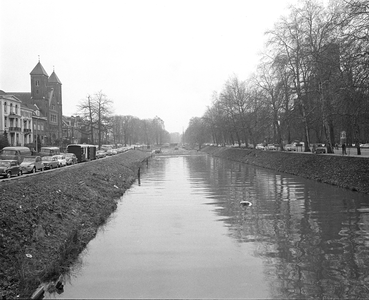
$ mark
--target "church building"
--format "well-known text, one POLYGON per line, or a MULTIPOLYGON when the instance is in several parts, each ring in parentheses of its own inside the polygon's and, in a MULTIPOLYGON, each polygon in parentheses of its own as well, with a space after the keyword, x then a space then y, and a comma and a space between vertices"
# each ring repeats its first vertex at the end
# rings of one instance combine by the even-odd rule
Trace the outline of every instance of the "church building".
POLYGON ((39 117, 46 119, 43 130, 40 130, 34 126, 38 126, 36 122, 33 122, 33 129, 34 141, 40 138, 43 145, 61 145, 63 136, 62 135, 62 84, 54 70, 50 76, 47 73, 40 62, 39 60, 38 62, 30 74, 31 86, 31 92, 7 92, 8 95, 12 95, 20 99, 23 105, 27 107, 37 107, 39 110, 39 117), (42 132, 42 136, 38 135, 42 132))

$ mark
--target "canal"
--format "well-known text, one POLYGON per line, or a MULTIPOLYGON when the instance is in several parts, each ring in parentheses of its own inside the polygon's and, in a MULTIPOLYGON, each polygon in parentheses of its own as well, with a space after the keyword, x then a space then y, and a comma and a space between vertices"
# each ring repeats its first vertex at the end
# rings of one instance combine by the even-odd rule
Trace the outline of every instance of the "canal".
POLYGON ((369 290, 369 196, 286 174, 198 154, 189 156, 155 156, 141 170, 141 178, 122 197, 115 212, 90 243, 66 278, 63 293, 47 295, 47 298, 238 298, 268 298, 272 299, 293 298, 318 298, 329 297, 342 298, 367 297, 369 290), (252 206, 244 206, 239 203, 243 200, 251 201, 252 206))

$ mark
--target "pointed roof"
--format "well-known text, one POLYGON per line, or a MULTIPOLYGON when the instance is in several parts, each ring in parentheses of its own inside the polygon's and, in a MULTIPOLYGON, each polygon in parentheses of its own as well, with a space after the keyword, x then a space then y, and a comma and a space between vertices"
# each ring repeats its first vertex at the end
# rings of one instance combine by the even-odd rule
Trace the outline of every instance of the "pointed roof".
POLYGON ((41 64, 40 62, 40 60, 31 72, 30 75, 43 75, 48 76, 47 72, 45 70, 41 64))
POLYGON ((0 98, 1 99, 14 101, 20 103, 21 103, 21 100, 16 97, 16 96, 9 94, 3 94, 5 95, 1 95, 0 98))
POLYGON ((31 101, 31 93, 29 92, 8 92, 5 94, 9 95, 13 95, 19 99, 21 100, 22 104, 26 103, 30 103, 31 101))
POLYGON ((50 76, 48 82, 51 83, 57 83, 62 84, 55 72, 54 70, 53 72, 50 76))

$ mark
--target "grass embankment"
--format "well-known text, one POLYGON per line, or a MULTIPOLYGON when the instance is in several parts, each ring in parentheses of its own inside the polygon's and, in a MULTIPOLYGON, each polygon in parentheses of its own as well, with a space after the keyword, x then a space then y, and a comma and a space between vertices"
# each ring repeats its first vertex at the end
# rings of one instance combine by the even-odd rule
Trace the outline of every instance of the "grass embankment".
POLYGON ((249 164, 299 176, 348 189, 369 194, 369 157, 354 157, 335 155, 318 155, 309 153, 277 151, 268 151, 254 150, 239 148, 230 148, 214 147, 208 146, 200 150, 214 156, 249 164))
POLYGON ((149 157, 150 153, 132 150, 127 152, 111 157, 43 173, 8 181, 0 182, 0 288, 2 299, 12 299, 16 297, 29 298, 41 282, 54 279, 67 270, 90 240, 95 237, 98 227, 104 223, 117 206, 117 201, 131 185, 137 176, 137 171, 142 161, 149 157))

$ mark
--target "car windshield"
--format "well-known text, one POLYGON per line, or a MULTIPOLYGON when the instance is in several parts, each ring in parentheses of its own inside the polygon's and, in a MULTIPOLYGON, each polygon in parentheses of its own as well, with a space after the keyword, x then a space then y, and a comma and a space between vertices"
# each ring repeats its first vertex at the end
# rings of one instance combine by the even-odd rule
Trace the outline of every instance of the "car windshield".
POLYGON ((23 161, 24 162, 34 162, 35 160, 35 158, 31 157, 25 157, 23 161))
POLYGON ((3 150, 2 153, 4 155, 15 155, 16 153, 16 151, 14 150, 3 150))
POLYGON ((45 161, 52 161, 52 159, 53 161, 52 156, 46 156, 42 157, 42 160, 45 161))
POLYGON ((0 166, 2 167, 6 167, 10 166, 10 162, 4 161, 0 161, 0 166))

